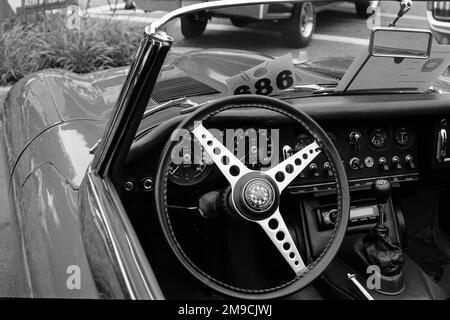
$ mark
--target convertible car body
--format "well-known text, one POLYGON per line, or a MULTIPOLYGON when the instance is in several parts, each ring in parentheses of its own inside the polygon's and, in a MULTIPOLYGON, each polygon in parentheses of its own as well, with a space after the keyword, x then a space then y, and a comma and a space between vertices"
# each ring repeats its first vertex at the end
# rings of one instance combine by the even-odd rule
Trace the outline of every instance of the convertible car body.
MULTIPOLYGON (((443 74, 427 92, 367 92, 334 94, 333 90, 353 63, 353 58, 327 58, 294 62, 296 76, 306 83, 320 83, 282 92, 272 98, 242 95, 230 96, 226 80, 246 69, 276 60, 269 56, 243 51, 216 49, 169 52, 172 40, 154 24, 148 28, 131 67, 81 75, 59 70, 45 70, 21 80, 11 89, 5 102, 2 120, 9 168, 9 188, 17 250, 7 253, 20 270, 12 289, 2 288, 5 296, 75 298, 152 299, 219 299, 232 296, 240 298, 339 299, 447 299, 449 254, 450 164, 447 151, 446 134, 450 117, 450 79, 443 74), (256 128, 258 136, 267 128, 272 136, 279 135, 279 153, 286 171, 273 172, 263 164, 233 162, 233 156, 200 124, 192 129, 215 164, 181 165, 169 161, 174 130, 200 117, 222 135, 230 128, 256 128), (374 286, 359 290, 351 279, 367 280, 367 265, 382 268, 374 286), (370 235, 381 223, 387 230, 389 240, 371 240, 370 235), (265 197, 275 193, 284 219, 277 209, 263 208, 265 197), (219 154, 227 154, 233 166, 227 171, 215 158, 219 154), (380 241, 378 250, 393 257, 379 261, 370 241, 380 241), (289 166, 298 166, 299 178, 285 179, 294 169, 289 166), (382 199, 387 185, 392 186, 393 196, 382 199), (243 200, 234 192, 244 178, 242 190, 243 200), (302 126, 310 130, 318 145, 303 131, 302 126), (267 214, 268 230, 259 214, 267 214), (244 223, 231 208, 243 213, 244 223), (287 240, 277 243, 280 231, 287 240), (269 241, 257 224, 270 236, 269 241), (309 153, 317 159, 307 161, 309 153)), ((180 14, 176 12, 160 21, 160 25, 180 14)))

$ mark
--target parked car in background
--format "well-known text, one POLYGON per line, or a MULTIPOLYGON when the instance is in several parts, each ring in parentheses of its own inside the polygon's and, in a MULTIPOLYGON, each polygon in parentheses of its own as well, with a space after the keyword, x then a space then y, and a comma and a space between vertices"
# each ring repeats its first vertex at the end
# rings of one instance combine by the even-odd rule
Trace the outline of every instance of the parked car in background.
MULTIPOLYGON (((206 28, 208 21, 213 17, 229 18, 232 24, 238 27, 245 27, 251 23, 271 20, 280 22, 282 32, 283 36, 286 40, 287 44, 295 48, 301 48, 307 46, 311 40, 316 24, 316 13, 340 4, 335 2, 314 4, 314 2, 306 2, 294 4, 292 3, 266 4, 254 5, 238 8, 219 9, 185 16, 181 18, 181 30, 184 37, 189 38, 194 38, 203 34, 206 28)), ((157 1, 143 0, 136 0, 137 7, 146 11, 165 10, 171 10, 177 7, 205 1, 198 1, 162 0, 157 1)), ((358 17, 365 18, 369 17, 368 10, 370 6, 374 7, 378 6, 379 1, 354 1, 355 8, 358 17)))
POLYGON ((429 26, 432 31, 434 36, 438 42, 444 44, 448 44, 450 39, 450 1, 428 1, 427 6, 426 13, 427 19, 429 26))

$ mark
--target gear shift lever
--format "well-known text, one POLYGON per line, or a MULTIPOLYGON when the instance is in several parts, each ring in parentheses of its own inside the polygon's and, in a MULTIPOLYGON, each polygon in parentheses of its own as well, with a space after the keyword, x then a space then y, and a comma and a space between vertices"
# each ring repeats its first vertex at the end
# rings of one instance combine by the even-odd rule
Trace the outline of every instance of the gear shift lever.
POLYGON ((402 268, 404 261, 403 252, 399 245, 392 242, 389 235, 389 229, 386 223, 386 206, 392 191, 390 183, 386 180, 380 179, 373 184, 372 188, 377 204, 379 216, 377 225, 367 234, 363 240, 363 246, 368 262, 373 265, 377 265, 380 269, 382 280, 382 287, 380 291, 392 293, 397 293, 403 289, 402 272, 402 268))
POLYGON ((386 219, 386 205, 392 193, 392 189, 388 180, 381 179, 374 182, 372 186, 372 190, 374 194, 377 204, 379 214, 377 227, 388 230, 387 226, 385 225, 386 219))

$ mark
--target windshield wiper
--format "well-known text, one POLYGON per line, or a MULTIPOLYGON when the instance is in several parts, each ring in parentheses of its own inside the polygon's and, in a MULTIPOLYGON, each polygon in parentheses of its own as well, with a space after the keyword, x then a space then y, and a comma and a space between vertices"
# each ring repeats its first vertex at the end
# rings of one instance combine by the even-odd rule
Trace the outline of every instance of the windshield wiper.
MULTIPOLYGON (((285 90, 278 94, 270 96, 280 98, 285 97, 288 95, 302 93, 302 96, 309 96, 317 94, 327 94, 334 93, 337 84, 305 84, 303 85, 297 85, 285 90)), ((169 108, 177 106, 184 108, 180 112, 180 114, 186 114, 194 111, 207 102, 199 104, 192 101, 187 98, 189 97, 183 97, 174 99, 148 109, 144 113, 143 118, 150 116, 156 113, 169 108)))
POLYGON ((334 93, 336 88, 337 84, 305 84, 301 85, 297 85, 287 89, 280 93, 275 95, 270 96, 281 98, 288 96, 295 95, 295 97, 304 96, 309 96, 321 94, 330 94, 334 93))

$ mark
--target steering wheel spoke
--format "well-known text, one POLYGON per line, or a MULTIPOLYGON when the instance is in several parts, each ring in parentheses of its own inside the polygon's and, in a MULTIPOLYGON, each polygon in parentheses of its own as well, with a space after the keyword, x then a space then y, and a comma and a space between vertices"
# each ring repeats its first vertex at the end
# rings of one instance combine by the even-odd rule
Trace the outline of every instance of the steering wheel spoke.
POLYGON ((276 182, 280 193, 307 167, 321 152, 321 149, 316 140, 310 144, 297 152, 293 155, 269 170, 264 173, 268 175, 276 182))
POLYGON ((268 218, 257 222, 262 228, 273 243, 277 249, 292 269, 297 276, 304 271, 306 267, 295 243, 278 209, 268 218))
POLYGON ((224 175, 232 187, 233 188, 238 180, 244 175, 251 172, 237 157, 220 142, 200 123, 192 131, 194 135, 203 147, 212 160, 224 175))

